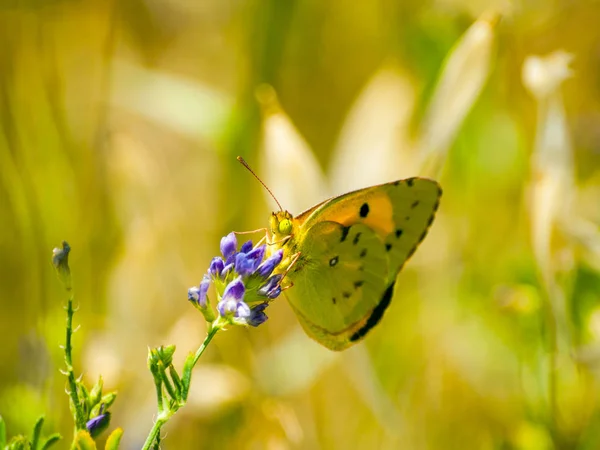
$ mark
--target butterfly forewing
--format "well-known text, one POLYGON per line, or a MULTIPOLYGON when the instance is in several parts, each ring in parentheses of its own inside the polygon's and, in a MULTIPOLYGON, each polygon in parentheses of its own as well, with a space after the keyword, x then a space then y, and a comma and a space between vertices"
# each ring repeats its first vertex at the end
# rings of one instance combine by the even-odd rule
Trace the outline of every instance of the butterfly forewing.
POLYGON ((301 224, 301 228, 308 229, 320 221, 334 221, 346 226, 362 223, 374 230, 385 244, 390 255, 389 276, 394 278, 406 260, 411 257, 418 245, 424 238, 434 218, 442 191, 437 182, 423 178, 410 178, 355 191, 330 199, 296 217, 301 224))

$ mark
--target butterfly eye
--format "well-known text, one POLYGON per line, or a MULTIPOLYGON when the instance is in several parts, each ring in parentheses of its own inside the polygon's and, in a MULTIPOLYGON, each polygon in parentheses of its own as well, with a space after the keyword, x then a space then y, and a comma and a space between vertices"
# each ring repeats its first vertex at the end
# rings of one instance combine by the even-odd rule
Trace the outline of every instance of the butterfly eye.
POLYGON ((279 224, 279 233, 284 234, 282 235, 287 235, 291 234, 293 226, 292 221, 288 219, 283 219, 279 224))

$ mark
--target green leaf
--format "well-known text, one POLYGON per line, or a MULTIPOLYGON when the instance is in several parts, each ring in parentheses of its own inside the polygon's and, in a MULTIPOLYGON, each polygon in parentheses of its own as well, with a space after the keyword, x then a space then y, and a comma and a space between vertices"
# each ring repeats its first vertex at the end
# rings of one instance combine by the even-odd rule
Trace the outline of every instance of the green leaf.
POLYGON ((1 415, 0 417, 0 449, 4 449, 6 445, 6 425, 1 415))
POLYGON ((94 441, 89 433, 85 430, 81 430, 76 434, 74 444, 74 448, 78 450, 96 450, 96 446, 94 441))
POLYGON ((89 415, 91 417, 95 417, 101 414, 100 410, 107 411, 114 402, 116 398, 117 394, 116 392, 110 392, 102 397, 98 403, 94 406, 89 415))
POLYGON ((100 402, 101 396, 102 398, 103 384, 103 379, 101 375, 100 375, 98 380, 97 382, 93 387, 89 394, 90 409, 91 409, 100 402))
POLYGON ((117 428, 110 434, 106 442, 105 449, 106 450, 117 450, 119 446, 123 433, 123 429, 121 428, 117 428))
POLYGON ((83 383, 82 381, 78 380, 77 383, 78 390, 80 394, 81 403, 86 406, 85 407, 85 413, 86 419, 89 415, 89 412, 91 408, 91 404, 89 391, 83 383))
POLYGON ((181 385, 182 383, 182 390, 181 397, 184 402, 185 400, 186 402, 190 386, 192 370, 194 366, 195 362, 195 354, 190 353, 186 359, 183 367, 181 385))
POLYGON ((55 433, 50 436, 49 436, 41 447, 41 450, 46 450, 52 446, 55 443, 62 439, 62 437, 59 433, 55 433))
POLYGON ((40 416, 36 422, 31 440, 31 446, 32 450, 36 450, 38 449, 38 445, 44 421, 44 416, 40 416))

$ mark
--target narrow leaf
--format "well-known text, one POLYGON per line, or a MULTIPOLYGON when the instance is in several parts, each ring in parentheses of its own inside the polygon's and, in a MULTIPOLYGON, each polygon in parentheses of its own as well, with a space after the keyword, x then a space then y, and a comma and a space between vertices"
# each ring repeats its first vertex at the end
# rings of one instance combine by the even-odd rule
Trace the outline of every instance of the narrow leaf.
POLYGON ((46 439, 45 443, 41 446, 41 450, 45 450, 49 448, 55 443, 62 439, 62 436, 58 433, 54 433, 46 439))
POLYGON ((44 416, 40 416, 36 422, 36 423, 34 427, 33 433, 31 441, 31 446, 32 450, 37 450, 38 448, 39 441, 44 421, 44 416))
POLYGON ((0 449, 4 449, 6 445, 6 425, 1 415, 0 417, 0 449))

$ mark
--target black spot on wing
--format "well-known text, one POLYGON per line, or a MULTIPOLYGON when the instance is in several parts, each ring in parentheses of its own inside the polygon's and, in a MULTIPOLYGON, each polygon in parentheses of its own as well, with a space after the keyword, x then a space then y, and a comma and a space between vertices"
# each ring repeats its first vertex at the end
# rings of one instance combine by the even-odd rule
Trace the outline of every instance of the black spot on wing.
POLYGON ((336 298, 334 296, 332 299, 332 303, 335 305, 337 302, 336 298))
POLYGON ((350 337, 350 341, 353 342, 358 340, 365 336, 380 320, 391 301, 393 294, 394 283, 392 283, 386 290, 382 296, 377 306, 373 310, 371 314, 364 325, 358 330, 350 337))
POLYGON ((395 233, 396 238, 401 238, 399 237, 403 234, 403 230, 399 228, 399 229, 396 230, 395 233))
POLYGON ((353 244, 356 245, 359 241, 361 234, 361 232, 358 232, 355 236, 353 240, 353 244))
POLYGON ((369 213, 369 207, 368 203, 364 203, 361 207, 359 213, 361 218, 366 218, 369 213))
POLYGON ((342 296, 347 299, 351 297, 351 293, 347 292, 342 292, 342 296))
POLYGON ((334 256, 336 257, 331 258, 329 262, 329 264, 331 267, 335 266, 338 262, 338 256, 334 256))
POLYGON ((419 205, 419 201, 417 200, 413 202, 411 206, 412 209, 413 207, 413 209, 419 205))
POLYGON ((340 242, 344 242, 348 235, 350 227, 342 227, 342 235, 340 241, 340 242))
POLYGON ((394 186, 398 186, 399 185, 401 181, 399 180, 395 181, 393 183, 394 186))
POLYGON ((414 178, 410 178, 406 180, 407 185, 410 187, 412 187, 414 183, 414 178))
POLYGON ((385 244, 386 251, 390 252, 389 251, 391 250, 392 246, 392 244, 388 243, 385 244))
POLYGON ((366 256, 367 254, 367 250, 366 248, 362 250, 359 256, 362 258, 366 256))
POLYGON ((363 279, 358 281, 354 282, 354 286, 356 290, 357 289, 361 287, 364 283, 363 279))

